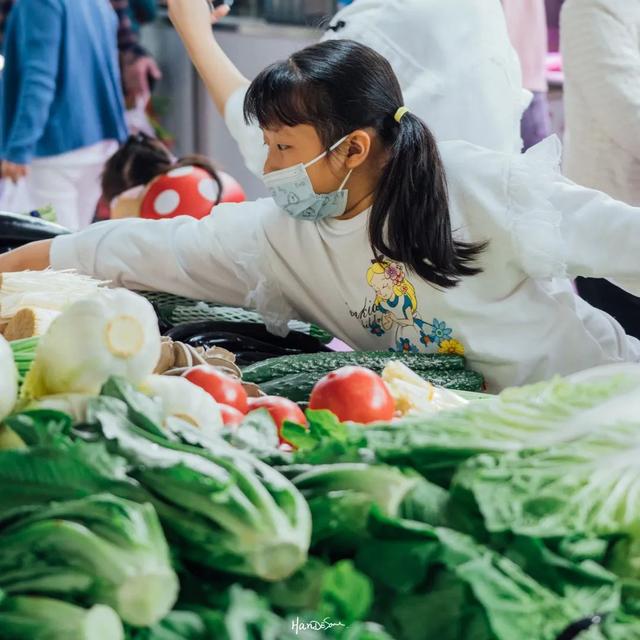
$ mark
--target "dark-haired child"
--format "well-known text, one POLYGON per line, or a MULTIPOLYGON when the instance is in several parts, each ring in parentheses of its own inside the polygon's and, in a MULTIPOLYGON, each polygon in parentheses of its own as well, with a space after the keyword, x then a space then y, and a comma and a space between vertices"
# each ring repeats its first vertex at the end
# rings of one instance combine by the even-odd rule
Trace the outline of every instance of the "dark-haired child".
POLYGON ((109 203, 110 217, 114 219, 137 217, 152 219, 171 218, 182 215, 202 218, 210 214, 213 207, 222 202, 242 202, 246 199, 242 188, 231 176, 216 170, 211 162, 203 156, 189 156, 176 160, 163 143, 141 133, 130 137, 106 164, 102 179, 103 199, 109 203))

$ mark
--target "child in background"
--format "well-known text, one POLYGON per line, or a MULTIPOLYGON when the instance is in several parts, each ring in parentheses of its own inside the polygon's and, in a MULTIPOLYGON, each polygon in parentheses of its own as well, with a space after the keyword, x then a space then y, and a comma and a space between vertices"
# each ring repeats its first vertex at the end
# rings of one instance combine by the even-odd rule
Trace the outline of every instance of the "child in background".
POLYGON ((3 73, 0 109, 0 156, 2 160, 2 176, 14 185, 8 184, 0 203, 1 208, 20 212, 53 205, 59 223, 75 231, 91 223, 100 192, 100 177, 106 161, 127 136, 116 39, 117 22, 115 13, 107 0, 19 0, 10 15, 4 39, 5 68, 3 73))
POLYGON ((216 171, 210 162, 203 156, 190 156, 176 160, 161 142, 142 133, 130 137, 126 142, 107 162, 102 178, 103 199, 110 204, 110 218, 140 217, 153 219, 170 218, 182 215, 190 215, 196 218, 208 216, 214 206, 221 202, 244 202, 245 196, 239 184, 227 174, 216 171))

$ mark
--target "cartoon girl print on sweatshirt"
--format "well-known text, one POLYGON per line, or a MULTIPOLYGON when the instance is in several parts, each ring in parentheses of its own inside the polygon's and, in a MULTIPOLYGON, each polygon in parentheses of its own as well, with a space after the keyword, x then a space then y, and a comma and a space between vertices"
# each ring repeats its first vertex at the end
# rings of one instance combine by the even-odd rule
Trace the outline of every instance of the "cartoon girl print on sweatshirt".
POLYGON ((393 335, 393 346, 389 350, 405 352, 431 352, 465 354, 463 345, 453 337, 453 331, 446 323, 435 318, 431 323, 424 321, 418 312, 418 302, 415 288, 407 278, 403 265, 382 259, 373 261, 367 272, 367 283, 374 289, 376 295, 373 307, 376 312, 376 319, 370 323, 370 332, 380 337, 389 334, 393 335))

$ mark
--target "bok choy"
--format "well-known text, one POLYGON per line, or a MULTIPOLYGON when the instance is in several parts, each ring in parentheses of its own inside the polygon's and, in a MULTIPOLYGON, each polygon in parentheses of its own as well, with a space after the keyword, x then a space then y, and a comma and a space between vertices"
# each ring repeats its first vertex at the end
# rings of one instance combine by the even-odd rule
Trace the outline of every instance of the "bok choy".
POLYGON ((3 640, 124 640, 124 631, 121 620, 110 607, 103 605, 95 605, 87 609, 55 599, 27 596, 2 598, 0 593, 0 634, 3 640))
MULTIPOLYGON (((103 435, 129 463, 129 474, 143 486, 157 510, 170 537, 177 543, 182 557, 217 569, 273 581, 288 577, 306 561, 311 532, 311 521, 308 505, 297 489, 278 472, 246 452, 235 449, 219 437, 212 437, 185 423, 180 431, 181 438, 175 433, 164 433, 161 427, 153 428, 123 401, 114 397, 101 396, 89 402, 88 421, 99 426, 103 435)), ((135 394, 130 387, 127 392, 119 391, 118 395, 134 402, 135 394)))
POLYGON ((151 304, 140 296, 123 289, 108 290, 104 289, 88 298, 78 300, 65 309, 53 322, 44 336, 40 338, 35 359, 25 379, 22 392, 25 397, 34 398, 61 393, 87 393, 98 394, 102 385, 111 375, 120 375, 135 383, 139 383, 153 372, 160 355, 160 336, 155 313, 151 304))
POLYGON ((13 353, 7 341, 0 335, 0 421, 8 415, 13 409, 17 399, 18 385, 18 373, 13 357, 13 353))
POLYGON ((163 618, 171 609, 177 598, 178 580, 171 567, 168 548, 156 514, 151 505, 134 503, 108 494, 97 494, 78 500, 50 504, 46 507, 23 509, 6 513, 0 520, 0 588, 9 595, 34 594, 84 598, 91 602, 110 606, 128 623, 138 626, 150 625, 163 618))

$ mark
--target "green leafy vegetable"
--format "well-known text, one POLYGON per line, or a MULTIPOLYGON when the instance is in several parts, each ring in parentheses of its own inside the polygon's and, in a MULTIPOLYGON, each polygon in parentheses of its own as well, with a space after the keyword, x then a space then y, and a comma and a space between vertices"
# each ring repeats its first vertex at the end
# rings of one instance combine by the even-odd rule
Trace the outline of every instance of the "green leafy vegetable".
MULTIPOLYGON (((540 640, 553 640, 570 623, 593 612, 580 610, 580 604, 559 596, 529 577, 517 564, 460 533, 447 528, 434 528, 424 524, 389 519, 375 513, 371 524, 374 539, 362 545, 357 554, 357 566, 377 581, 382 581, 399 596, 387 598, 382 608, 387 612, 383 619, 393 631, 398 622, 398 610, 407 612, 406 603, 411 602, 423 612, 426 605, 433 616, 440 615, 440 620, 430 620, 430 629, 440 629, 439 640, 456 640, 460 638, 474 637, 490 640, 520 640, 525 637, 540 640), (418 597, 422 592, 426 600, 438 571, 446 570, 450 575, 438 578, 437 591, 445 590, 459 602, 463 616, 470 628, 461 633, 460 620, 451 617, 451 608, 443 607, 439 613, 418 597), (491 631, 488 636, 483 630, 483 615, 491 631), (413 579, 408 582, 403 567, 413 572, 413 579), (462 591, 458 583, 465 587, 462 591)), ((403 637, 414 639, 431 637, 419 634, 414 625, 413 631, 407 630, 403 637)))
POLYGON ((454 484, 473 495, 489 532, 511 531, 521 535, 543 538, 558 538, 580 535, 585 537, 628 536, 628 540, 619 545, 611 564, 614 570, 624 575, 640 577, 640 512, 637 507, 640 494, 640 429, 638 424, 620 424, 544 450, 506 455, 497 459, 485 456, 477 458, 461 469, 454 484))
POLYGON ((201 615, 195 612, 175 610, 171 612, 162 620, 151 627, 143 628, 131 628, 127 629, 127 640, 209 640, 211 637, 208 633, 207 627, 201 615))
POLYGON ((385 514, 392 517, 399 516, 401 504, 417 486, 427 482, 414 472, 403 472, 398 469, 382 465, 370 465, 362 463, 342 463, 331 465, 320 465, 312 467, 293 477, 293 482, 309 502, 312 514, 314 543, 329 542, 331 547, 345 552, 356 548, 361 538, 365 535, 370 511, 374 505, 385 514))
POLYGON ((279 473, 246 452, 234 449, 221 438, 213 438, 194 429, 188 433, 199 446, 168 441, 130 423, 128 406, 123 402, 111 397, 99 397, 91 402, 88 410, 90 421, 100 424, 104 436, 115 444, 120 454, 127 458, 131 468, 129 473, 144 486, 170 534, 179 545, 182 557, 208 566, 230 572, 257 576, 265 580, 277 580, 289 576, 306 561, 311 531, 311 521, 307 504, 294 486, 279 473))
POLYGON ((379 460, 389 464, 413 467, 431 480, 444 485, 448 484, 458 465, 474 455, 488 453, 496 455, 528 449, 545 449, 558 442, 568 442, 588 432, 602 429, 640 410, 640 377, 617 375, 606 379, 575 384, 559 379, 515 389, 509 389, 491 400, 473 403, 462 409, 440 413, 428 418, 409 418, 387 426, 371 426, 355 437, 365 439, 358 446, 371 449, 379 460))
POLYGON ((8 597, 3 600, 0 594, 0 633, 3 640, 121 640, 125 637, 119 616, 109 607, 104 605, 95 605, 87 609, 65 602, 48 598, 32 597, 8 597))
POLYGON ((82 595, 92 602, 106 604, 115 609, 126 622, 140 626, 152 624, 164 617, 172 607, 177 597, 178 581, 170 565, 168 547, 155 512, 151 505, 135 503, 106 494, 97 494, 80 500, 52 504, 22 517, 7 515, 0 523, 0 588, 11 594, 29 593, 82 595))

